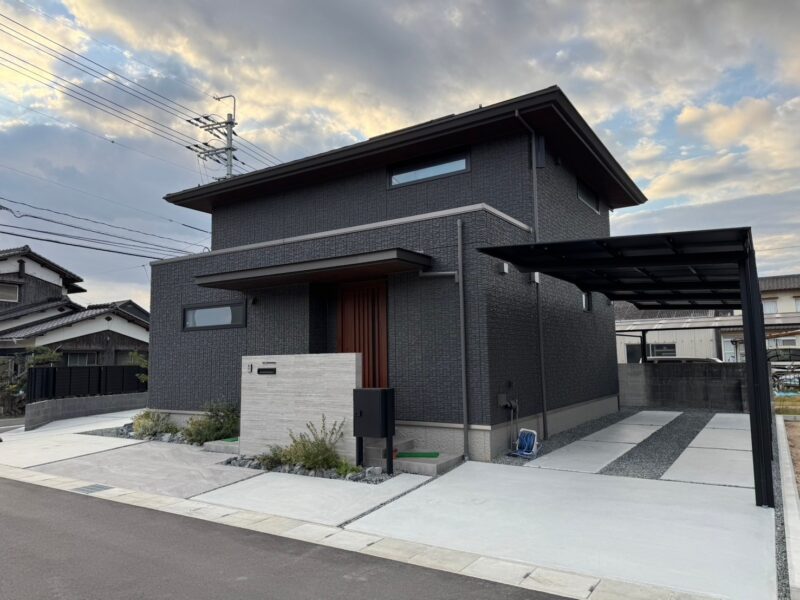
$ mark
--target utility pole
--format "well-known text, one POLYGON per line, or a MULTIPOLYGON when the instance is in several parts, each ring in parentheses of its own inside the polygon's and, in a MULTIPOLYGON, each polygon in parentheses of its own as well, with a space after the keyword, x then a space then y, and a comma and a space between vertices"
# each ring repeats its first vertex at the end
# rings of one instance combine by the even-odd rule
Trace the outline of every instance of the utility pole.
POLYGON ((227 98, 233 98, 233 113, 229 113, 224 121, 213 120, 209 114, 187 120, 192 124, 206 131, 219 140, 224 140, 225 144, 223 147, 216 147, 207 142, 186 146, 195 152, 202 160, 211 160, 226 167, 226 176, 218 179, 232 178, 233 174, 233 162, 235 158, 234 153, 236 149, 233 145, 234 128, 236 124, 235 118, 236 112, 236 97, 231 95, 213 97, 218 101, 227 98))

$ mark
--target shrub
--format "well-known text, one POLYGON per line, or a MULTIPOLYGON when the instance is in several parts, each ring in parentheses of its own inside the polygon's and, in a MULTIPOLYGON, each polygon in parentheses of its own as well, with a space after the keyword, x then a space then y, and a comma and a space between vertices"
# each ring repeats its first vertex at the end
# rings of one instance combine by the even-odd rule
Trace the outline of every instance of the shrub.
POLYGON ((176 433, 180 430, 169 420, 169 415, 149 410, 146 410, 136 415, 133 420, 133 430, 135 435, 140 438, 155 437, 168 433, 176 433))
POLYGON ((190 443, 201 445, 206 442, 236 437, 239 433, 240 416, 237 408, 229 405, 210 405, 204 415, 190 418, 183 431, 185 439, 190 443))
POLYGON ((328 469, 338 467, 341 461, 335 448, 336 443, 342 438, 344 423, 335 423, 328 429, 325 416, 323 414, 321 427, 317 428, 313 423, 309 422, 306 426, 308 431, 297 434, 291 431, 289 433, 292 443, 285 451, 284 462, 291 464, 298 464, 309 470, 328 469))
POLYGON ((336 471, 339 476, 343 478, 352 473, 360 473, 363 469, 358 466, 350 464, 346 459, 340 459, 339 463, 336 467, 336 471))
POLYGON ((267 470, 272 470, 286 463, 286 451, 283 447, 276 445, 270 447, 269 451, 260 455, 256 456, 256 460, 260 463, 263 468, 267 470))

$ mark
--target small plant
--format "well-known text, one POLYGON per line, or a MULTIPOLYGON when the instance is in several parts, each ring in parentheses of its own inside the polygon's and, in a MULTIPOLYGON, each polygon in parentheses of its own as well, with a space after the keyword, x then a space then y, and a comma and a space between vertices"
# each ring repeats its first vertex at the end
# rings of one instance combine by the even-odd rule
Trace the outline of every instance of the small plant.
POLYGON ((141 354, 137 350, 129 353, 131 364, 139 367, 144 370, 144 372, 136 374, 136 378, 142 383, 147 383, 149 378, 148 371, 149 363, 148 358, 141 354))
POLYGON ((167 433, 172 434, 176 433, 180 430, 170 420, 167 414, 146 409, 142 412, 136 415, 133 420, 133 430, 136 437, 141 438, 156 437, 167 433))
POLYGON ((337 442, 342 438, 344 422, 340 423, 334 422, 330 428, 327 427, 325 416, 323 414, 321 427, 317 428, 313 423, 308 422, 306 426, 308 431, 296 434, 290 430, 289 434, 292 442, 285 452, 285 463, 298 464, 306 469, 313 470, 337 468, 340 464, 341 460, 335 448, 337 442))
POLYGON ((336 472, 340 477, 345 478, 352 473, 359 473, 363 470, 362 467, 357 466, 350 463, 345 459, 340 459, 339 463, 336 467, 336 472))
POLYGON ((286 463, 286 449, 278 445, 274 445, 269 447, 269 451, 257 456, 256 459, 265 470, 272 470, 286 463))
POLYGON ((190 418, 183 432, 187 442, 200 445, 206 442, 235 437, 239 436, 240 417, 238 408, 228 405, 212 405, 207 408, 205 415, 190 418))

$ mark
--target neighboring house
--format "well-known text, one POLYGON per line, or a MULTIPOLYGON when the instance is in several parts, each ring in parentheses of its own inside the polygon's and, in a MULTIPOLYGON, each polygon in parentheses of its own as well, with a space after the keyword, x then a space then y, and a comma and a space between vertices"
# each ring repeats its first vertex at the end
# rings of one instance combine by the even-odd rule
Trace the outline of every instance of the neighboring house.
MULTIPOLYGON (((646 330, 647 355, 652 357, 669 356, 721 359, 725 362, 741 362, 745 360, 740 311, 701 310, 693 311, 660 310, 656 311, 642 311, 625 302, 615 302, 617 341, 617 355, 619 363, 635 363, 641 360, 640 330, 646 330)), ((768 349, 789 348, 800 348, 800 274, 759 277, 767 339, 768 349)))
POLYGON ((531 242, 549 241, 609 236, 609 211, 647 200, 560 90, 554 87, 522 97, 382 135, 354 145, 165 196, 170 203, 212 215, 212 252, 153 262, 150 406, 177 415, 201 411, 210 402, 240 403, 242 356, 342 352, 362 352, 365 387, 393 386, 400 434, 423 438, 428 446, 444 451, 458 451, 463 423, 459 287, 452 276, 458 269, 462 235, 468 417, 473 457, 485 459, 508 448, 510 410, 501 406, 511 400, 519 403, 519 426, 538 427, 546 387, 550 433, 618 409, 613 307, 603 296, 586 297, 570 283, 541 277, 541 332, 537 321, 536 279, 476 251, 480 247, 531 242))
POLYGON ((77 284, 83 281, 80 277, 36 253, 27 246, 0 251, 0 355, 14 373, 24 367, 26 359, 35 348, 46 346, 61 353, 61 365, 72 366, 130 364, 130 354, 135 351, 147 355, 149 340, 149 313, 131 300, 93 305, 84 308, 72 301, 69 295, 86 291, 77 284))

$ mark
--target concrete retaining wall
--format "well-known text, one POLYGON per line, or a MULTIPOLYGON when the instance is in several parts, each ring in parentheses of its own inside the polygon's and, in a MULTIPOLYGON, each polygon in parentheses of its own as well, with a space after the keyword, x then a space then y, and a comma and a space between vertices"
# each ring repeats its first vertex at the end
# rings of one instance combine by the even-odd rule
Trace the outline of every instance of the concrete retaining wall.
POLYGON ((273 445, 286 445, 290 443, 289 431, 306 432, 306 425, 309 421, 319 427, 324 414, 329 428, 335 421, 344 423, 344 434, 337 448, 341 455, 355 461, 355 441, 352 424, 353 410, 353 389, 362 386, 361 355, 354 353, 247 356, 242 358, 240 452, 244 454, 259 454, 273 445), (259 375, 259 369, 268 370, 259 375))
POLYGON ((31 430, 56 420, 81 417, 107 413, 138 409, 147 407, 149 397, 148 392, 136 393, 51 399, 27 404, 25 408, 25 430, 31 430))
POLYGON ((644 407, 693 408, 726 411, 744 411, 746 406, 746 386, 745 365, 741 363, 646 363, 642 364, 618 364, 620 404, 623 407, 644 407))

